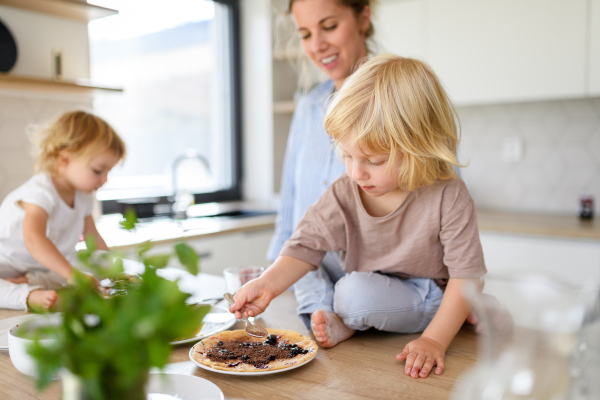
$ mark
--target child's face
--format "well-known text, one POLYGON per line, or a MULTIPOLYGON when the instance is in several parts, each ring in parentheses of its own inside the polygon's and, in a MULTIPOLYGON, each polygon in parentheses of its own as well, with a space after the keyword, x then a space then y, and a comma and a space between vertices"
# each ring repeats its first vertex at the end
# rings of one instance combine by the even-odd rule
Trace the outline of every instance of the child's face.
POLYGON ((93 157, 88 161, 80 157, 75 157, 69 154, 65 155, 62 161, 64 167, 62 171, 66 179, 73 188, 86 193, 90 193, 100 188, 107 180, 107 175, 119 161, 119 159, 113 150, 106 150, 93 157))
POLYGON ((368 6, 364 8, 360 15, 356 16, 352 8, 340 5, 336 0, 302 0, 293 2, 291 10, 301 38, 304 52, 316 66, 323 70, 335 83, 337 88, 341 87, 344 81, 351 73, 355 64, 362 58, 367 56, 366 38, 364 34, 370 26, 370 10, 368 6))
POLYGON ((348 135, 338 144, 344 157, 346 171, 353 181, 357 183, 366 194, 372 197, 379 197, 397 190, 400 190, 398 186, 398 171, 402 162, 402 155, 398 154, 395 159, 395 164, 390 170, 386 172, 390 155, 389 153, 377 154, 365 154, 352 142, 353 138, 348 135))

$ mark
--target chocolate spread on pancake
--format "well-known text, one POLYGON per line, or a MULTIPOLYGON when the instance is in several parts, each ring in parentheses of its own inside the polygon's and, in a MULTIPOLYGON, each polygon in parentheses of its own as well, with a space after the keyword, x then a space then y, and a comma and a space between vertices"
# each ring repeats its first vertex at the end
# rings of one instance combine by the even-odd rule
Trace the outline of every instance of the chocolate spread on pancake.
POLYGON ((257 368, 262 369, 267 368, 264 366, 273 360, 293 358, 300 354, 307 354, 308 350, 303 349, 296 344, 280 343, 276 335, 269 335, 264 342, 258 342, 224 341, 220 341, 204 354, 212 361, 227 363, 229 367, 234 367, 242 363, 250 364, 257 368))

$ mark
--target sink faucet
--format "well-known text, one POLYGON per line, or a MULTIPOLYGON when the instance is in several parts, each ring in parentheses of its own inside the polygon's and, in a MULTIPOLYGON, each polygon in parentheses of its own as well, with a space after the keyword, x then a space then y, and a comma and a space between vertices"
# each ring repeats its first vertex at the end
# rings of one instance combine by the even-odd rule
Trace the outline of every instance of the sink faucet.
POLYGON ((194 199, 193 195, 186 191, 179 189, 177 179, 177 173, 179 165, 183 160, 196 159, 203 165, 210 174, 210 167, 206 158, 198 153, 196 150, 190 148, 185 151, 185 153, 177 157, 172 164, 172 187, 175 200, 173 206, 174 217, 185 218, 187 209, 191 204, 192 206, 194 199))

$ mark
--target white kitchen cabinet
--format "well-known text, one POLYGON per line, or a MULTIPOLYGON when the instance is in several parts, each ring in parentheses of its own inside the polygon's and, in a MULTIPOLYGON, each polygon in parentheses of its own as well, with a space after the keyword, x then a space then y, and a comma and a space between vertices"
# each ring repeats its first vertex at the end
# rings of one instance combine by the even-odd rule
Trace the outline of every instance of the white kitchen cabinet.
POLYGON ((586 79, 587 62, 586 51, 587 0, 427 0, 427 47, 426 58, 444 83, 452 100, 457 104, 470 104, 578 97, 587 96, 586 79))
POLYGON ((590 0, 590 30, 589 34, 590 42, 589 89, 590 87, 589 94, 592 96, 600 96, 600 0, 590 0))
POLYGON ((421 0, 387 0, 381 2, 374 11, 373 23, 375 28, 375 38, 377 42, 381 47, 381 51, 406 57, 425 58, 426 39, 426 26, 425 22, 426 12, 426 2, 421 0))
POLYGON ((600 282, 600 241, 594 240, 559 238, 548 236, 538 236, 500 233, 489 231, 481 231, 480 236, 487 268, 490 275, 502 276, 521 277, 527 274, 541 274, 564 282, 573 284, 585 282, 600 282))
MULTIPOLYGON (((260 229, 243 231, 192 239, 185 241, 200 255, 200 264, 201 272, 217 275, 222 275, 224 269, 228 267, 244 265, 254 265, 267 267, 269 263, 266 259, 266 255, 271 238, 274 232, 272 229, 260 229)), ((155 246, 152 250, 152 254, 165 253, 169 253, 173 251, 173 243, 167 243, 155 246)), ((180 266, 176 259, 172 259, 170 265, 176 267, 180 266)))

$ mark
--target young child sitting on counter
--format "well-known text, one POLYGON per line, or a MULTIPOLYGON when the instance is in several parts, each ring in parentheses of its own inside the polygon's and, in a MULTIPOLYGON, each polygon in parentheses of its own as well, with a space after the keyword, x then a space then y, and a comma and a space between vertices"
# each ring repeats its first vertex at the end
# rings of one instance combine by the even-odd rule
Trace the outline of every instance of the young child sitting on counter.
POLYGON ((35 308, 49 309, 58 298, 55 290, 71 279, 76 254, 75 247, 83 235, 92 234, 95 238, 99 249, 107 250, 107 246, 97 230, 92 215, 93 195, 107 180, 107 173, 125 156, 126 150, 124 142, 107 122, 96 116, 83 111, 65 113, 46 129, 36 135, 37 173, 21 186, 8 194, 0 206, 0 308, 20 309, 35 308))
POLYGON ((340 262, 346 274, 335 282, 333 301, 329 308, 313 312, 310 323, 317 341, 324 347, 332 347, 349 338, 358 330, 373 328, 384 331, 404 333, 423 332, 419 338, 408 343, 396 359, 406 361, 405 375, 424 378, 432 371, 438 375, 444 372, 446 350, 470 312, 471 304, 463 295, 463 287, 471 282, 480 289, 486 271, 477 225, 475 205, 464 183, 454 172, 453 165, 459 165, 456 156, 458 136, 454 110, 436 75, 427 65, 417 60, 390 55, 380 55, 364 63, 333 96, 325 118, 325 129, 337 144, 343 155, 347 173, 340 176, 307 212, 273 264, 261 277, 246 284, 236 292, 230 311, 255 316, 263 312, 272 300, 308 272, 316 269, 327 252, 338 252, 340 262))

